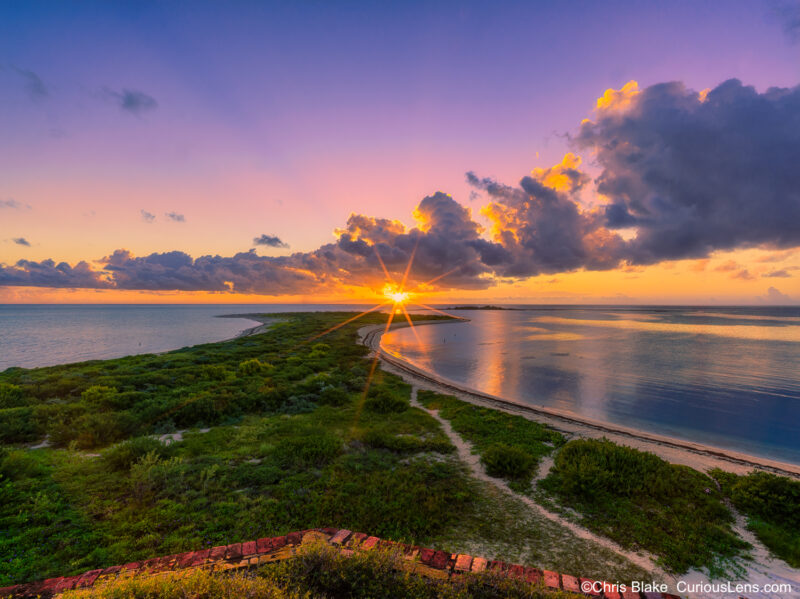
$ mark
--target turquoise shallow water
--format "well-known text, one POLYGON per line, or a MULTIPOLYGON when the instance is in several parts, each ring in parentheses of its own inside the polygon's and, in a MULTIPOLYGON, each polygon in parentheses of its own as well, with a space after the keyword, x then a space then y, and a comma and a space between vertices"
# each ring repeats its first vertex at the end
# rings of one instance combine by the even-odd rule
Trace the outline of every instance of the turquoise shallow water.
MULTIPOLYGON (((0 305, 0 371, 12 366, 29 367, 45 366, 94 359, 110 359, 132 354, 160 352, 198 344, 228 339, 259 323, 250 320, 234 318, 216 318, 220 315, 307 310, 308 306, 293 304, 271 305, 239 304, 235 305, 0 305)), ((314 310, 339 310, 362 309, 358 306, 318 305, 314 310)))
POLYGON ((553 306, 511 311, 454 311, 471 322, 418 327, 416 333, 406 328, 384 335, 384 347, 423 368, 476 389, 522 403, 552 407, 590 418, 779 460, 800 463, 800 308, 702 308, 562 307, 553 306))

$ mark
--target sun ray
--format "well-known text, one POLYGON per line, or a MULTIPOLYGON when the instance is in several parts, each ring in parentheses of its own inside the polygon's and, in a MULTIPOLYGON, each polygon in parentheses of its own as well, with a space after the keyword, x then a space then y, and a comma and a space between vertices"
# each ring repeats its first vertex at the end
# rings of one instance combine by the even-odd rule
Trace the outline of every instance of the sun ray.
POLYGON ((418 236, 413 249, 408 263, 405 271, 403 277, 400 287, 402 289, 404 289, 412 266, 419 243, 420 237, 418 236))
POLYGON ((423 344, 415 327, 404 304, 400 304, 400 307, 417 341, 418 345, 422 348, 423 344))
POLYGON ((377 258, 381 266, 386 277, 391 283, 395 283, 394 279, 389 272, 383 260, 380 255, 376 244, 373 247, 377 258))
POLYGON ((389 305, 391 302, 384 302, 373 307, 329 328, 322 332, 302 342, 288 351, 306 343, 313 341, 338 329, 366 315, 389 305))
POLYGON ((455 319, 461 319, 458 317, 428 305, 417 302, 415 305, 417 305, 427 310, 433 311, 442 315, 455 319))

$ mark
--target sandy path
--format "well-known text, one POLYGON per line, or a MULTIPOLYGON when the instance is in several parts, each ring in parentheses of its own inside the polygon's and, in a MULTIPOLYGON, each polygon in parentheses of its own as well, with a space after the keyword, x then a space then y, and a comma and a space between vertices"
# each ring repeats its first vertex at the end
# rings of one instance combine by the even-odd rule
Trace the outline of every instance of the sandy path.
POLYGON ((454 431, 449 421, 439 416, 437 410, 429 410, 420 404, 417 398, 418 386, 412 386, 411 397, 411 405, 420 409, 429 414, 436 419, 451 442, 456 447, 459 459, 468 465, 474 478, 491 484, 522 501, 526 506, 548 519, 569 530, 577 537, 590 541, 624 557, 631 562, 643 569, 657 574, 666 581, 672 578, 653 563, 653 557, 646 554, 638 554, 627 551, 612 541, 596 535, 590 531, 546 509, 528 497, 514 492, 503 480, 489 476, 481 463, 477 454, 473 453, 471 444, 463 439, 458 433, 454 431))

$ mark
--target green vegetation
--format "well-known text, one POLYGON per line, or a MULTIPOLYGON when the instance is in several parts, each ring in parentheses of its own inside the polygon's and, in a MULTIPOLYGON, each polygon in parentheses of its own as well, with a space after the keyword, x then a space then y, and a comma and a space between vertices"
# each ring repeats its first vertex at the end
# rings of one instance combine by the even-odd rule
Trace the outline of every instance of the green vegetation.
POLYGON ((764 472, 753 472, 745 476, 739 476, 716 469, 710 473, 720 482, 724 494, 729 497, 735 507, 748 517, 748 527, 770 551, 793 567, 800 568, 800 481, 764 472))
POLYGON ((0 585, 78 573, 87 569, 319 526, 345 527, 399 540, 428 543, 470 509, 476 493, 460 463, 450 457, 453 449, 433 418, 409 405, 410 388, 398 378, 377 369, 366 398, 367 349, 355 342, 358 327, 383 321, 386 315, 372 314, 312 342, 304 342, 350 316, 342 313, 288 314, 264 334, 167 353, 30 370, 10 369, 0 374, 0 435, 0 531, 0 585), (181 430, 183 437, 167 446, 155 437, 181 430), (33 450, 17 445, 45 439, 55 446, 33 450))
POLYGON ((165 599, 182 599, 186 597, 202 597, 206 599, 241 597, 256 599, 322 599, 330 597, 342 598, 453 599, 566 599, 572 596, 564 592, 550 593, 537 586, 487 573, 478 575, 469 574, 447 581, 428 579, 407 570, 400 554, 385 550, 355 553, 352 557, 345 557, 336 549, 323 545, 312 545, 303 549, 297 558, 264 566, 254 572, 229 574, 197 571, 186 577, 170 576, 123 580, 97 590, 75 591, 64 594, 65 599, 147 599, 157 597, 165 599))
POLYGON ((569 441, 556 455, 553 469, 539 486, 582 515, 582 524, 614 540, 625 548, 646 550, 656 555, 667 570, 681 574, 691 568, 706 568, 714 575, 722 575, 727 562, 749 546, 736 536, 730 527, 733 519, 714 483, 710 478, 690 468, 671 464, 652 454, 617 445, 605 439, 569 441))
POLYGON ((490 475, 504 478, 509 481, 511 488, 519 492, 527 492, 530 488, 530 483, 541 457, 550 454, 554 448, 562 445, 565 441, 562 435, 543 425, 521 417, 463 402, 454 397, 421 390, 418 395, 419 400, 426 408, 438 410, 442 417, 449 420, 454 430, 472 444, 490 475))

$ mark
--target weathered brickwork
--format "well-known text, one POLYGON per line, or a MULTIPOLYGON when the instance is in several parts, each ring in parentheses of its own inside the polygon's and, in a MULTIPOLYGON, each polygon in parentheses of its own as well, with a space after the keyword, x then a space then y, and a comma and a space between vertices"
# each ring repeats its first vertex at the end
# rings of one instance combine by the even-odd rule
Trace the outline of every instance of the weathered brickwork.
POLYGON ((322 541, 339 548, 348 555, 356 551, 367 551, 379 548, 396 548, 401 552, 411 570, 432 578, 444 579, 470 572, 477 573, 491 571, 517 578, 555 590, 564 590, 591 597, 610 599, 678 599, 675 595, 633 592, 629 590, 622 595, 614 592, 584 593, 580 591, 590 579, 493 560, 402 544, 346 529, 321 528, 294 532, 285 535, 162 557, 89 571, 77 576, 55 578, 0 589, 0 598, 15 598, 54 597, 67 590, 96 587, 118 579, 172 571, 187 571, 200 568, 217 571, 250 568, 266 563, 291 558, 302 543, 322 541))

